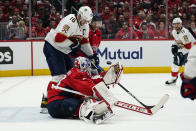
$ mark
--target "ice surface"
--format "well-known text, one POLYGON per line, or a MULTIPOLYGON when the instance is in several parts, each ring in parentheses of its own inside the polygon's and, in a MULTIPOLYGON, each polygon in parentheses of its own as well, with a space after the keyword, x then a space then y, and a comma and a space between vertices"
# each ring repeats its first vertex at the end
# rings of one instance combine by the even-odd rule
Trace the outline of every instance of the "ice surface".
MULTIPOLYGON (((0 77, 0 131, 69 131, 102 131, 107 130, 114 131, 124 131, 122 130, 131 131, 196 131, 196 126, 194 125, 196 121, 196 101, 192 101, 188 99, 183 99, 180 95, 180 87, 181 81, 179 78, 176 86, 165 86, 164 83, 170 76, 170 74, 124 74, 120 83, 124 86, 139 99, 144 103, 148 105, 153 105, 157 103, 164 94, 169 94, 170 97, 164 108, 158 111, 155 115, 151 116, 146 115, 116 107, 114 111, 116 115, 101 125, 96 125, 90 124, 80 120, 54 119, 47 114, 40 114, 40 104, 42 93, 47 85, 48 81, 52 78, 49 76, 19 77, 0 77)), ((128 94, 123 90, 117 86, 110 90, 122 101, 142 106, 136 101, 128 94)))

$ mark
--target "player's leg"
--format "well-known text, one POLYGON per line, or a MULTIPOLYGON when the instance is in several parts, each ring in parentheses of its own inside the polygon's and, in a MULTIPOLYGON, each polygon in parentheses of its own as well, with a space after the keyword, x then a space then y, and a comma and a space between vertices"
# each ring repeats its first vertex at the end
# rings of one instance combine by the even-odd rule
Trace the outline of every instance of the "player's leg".
POLYGON ((170 80, 169 80, 164 83, 168 85, 175 84, 176 83, 178 76, 179 71, 179 67, 184 65, 187 61, 187 59, 188 53, 183 55, 182 52, 178 52, 174 58, 173 65, 171 67, 171 76, 170 80))
MULTIPOLYGON (((45 42, 45 43, 43 51, 46 58, 47 63, 50 70, 52 76, 52 80, 49 83, 47 87, 47 89, 48 87, 49 89, 52 84, 57 84, 64 76, 67 70, 66 71, 66 67, 64 57, 65 54, 64 54, 61 52, 57 50, 51 45, 46 41, 45 42)), ((41 105, 42 111, 41 109, 41 113, 47 113, 46 105, 47 101, 47 93, 46 88, 43 94, 41 105)))
POLYGON ((48 104, 47 105, 48 111, 50 115, 54 118, 78 118, 78 111, 80 107, 81 103, 82 105, 83 100, 74 98, 68 98, 61 100, 57 100, 53 101, 48 104))
POLYGON ((175 64, 172 64, 171 69, 171 78, 164 83, 167 85, 175 84, 177 80, 179 71, 179 66, 175 64))

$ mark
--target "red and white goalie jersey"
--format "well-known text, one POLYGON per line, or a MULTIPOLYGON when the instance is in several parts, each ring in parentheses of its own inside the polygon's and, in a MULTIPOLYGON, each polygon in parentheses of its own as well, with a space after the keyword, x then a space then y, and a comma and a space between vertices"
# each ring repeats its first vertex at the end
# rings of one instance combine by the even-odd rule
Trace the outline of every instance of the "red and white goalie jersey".
POLYGON ((182 52, 184 54, 188 53, 191 47, 195 41, 195 39, 189 31, 189 30, 183 27, 182 28, 180 31, 181 32, 178 32, 175 30, 172 31, 172 34, 175 40, 177 46, 180 47, 182 47, 178 49, 178 52, 182 52))
POLYGON ((70 14, 62 19, 56 28, 57 29, 51 29, 49 33, 47 35, 45 39, 47 41, 55 48, 60 51, 66 54, 68 54, 72 51, 70 47, 70 46, 75 43, 69 38, 76 36, 80 36, 81 40, 80 42, 81 46, 81 50, 85 52, 89 56, 93 54, 93 52, 89 43, 88 37, 89 35, 89 25, 88 23, 81 26, 80 25, 75 15, 74 14, 70 14))
MULTIPOLYGON (((84 72, 77 68, 72 68, 66 75, 57 85, 57 86, 73 90, 77 91, 81 93, 89 96, 93 96, 92 88, 98 83, 103 80, 101 77, 96 79, 92 79, 90 75, 86 72, 84 72)), ((81 97, 83 96, 76 95, 70 96, 70 93, 68 92, 64 92, 64 94, 62 90, 51 89, 53 88, 49 87, 47 91, 48 92, 47 97, 48 95, 48 103, 52 102, 54 100, 61 99, 65 99, 67 97, 81 97), (66 93, 68 94, 65 94, 66 93)))

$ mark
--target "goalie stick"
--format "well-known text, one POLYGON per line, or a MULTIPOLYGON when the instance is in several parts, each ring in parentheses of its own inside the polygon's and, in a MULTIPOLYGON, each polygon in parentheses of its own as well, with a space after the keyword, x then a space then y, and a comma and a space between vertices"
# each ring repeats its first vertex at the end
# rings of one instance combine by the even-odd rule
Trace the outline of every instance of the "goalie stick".
POLYGON ((142 107, 131 104, 125 102, 119 101, 116 103, 115 102, 115 106, 120 107, 125 109, 134 111, 140 113, 148 115, 154 115, 158 110, 162 108, 165 103, 166 103, 169 98, 169 95, 167 94, 165 94, 157 104, 150 109, 149 109, 142 107))
MULTIPOLYGON (((130 110, 140 113, 147 115, 154 115, 167 101, 169 97, 169 95, 167 94, 165 95, 164 95, 158 103, 154 106, 152 107, 154 108, 149 109, 142 107, 132 104, 126 103, 127 102, 118 101, 114 104, 115 106, 129 110, 130 110)), ((89 96, 84 94, 77 91, 72 90, 57 86, 53 85, 52 86, 53 89, 57 89, 68 92, 76 94, 83 96, 85 96, 85 98, 90 98, 93 96, 89 96)))
MULTIPOLYGON (((117 83, 122 89, 130 95, 138 102, 144 107, 147 109, 151 109, 155 107, 155 105, 151 106, 147 105, 142 102, 128 90, 120 83, 117 83)), ((93 65, 99 70, 104 71, 104 69, 98 65, 97 66, 93 65)), ((111 61, 107 61, 107 64, 110 64, 108 65, 112 64, 111 61)), ((161 109, 163 107, 162 105, 161 109)))

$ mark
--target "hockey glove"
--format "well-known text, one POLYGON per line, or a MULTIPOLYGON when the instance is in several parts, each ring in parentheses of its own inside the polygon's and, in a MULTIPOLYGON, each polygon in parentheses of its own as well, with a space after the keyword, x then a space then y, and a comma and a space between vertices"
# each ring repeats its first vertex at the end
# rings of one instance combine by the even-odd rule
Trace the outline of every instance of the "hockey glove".
POLYGON ((178 46, 176 45, 172 45, 171 50, 173 55, 174 55, 175 57, 178 52, 178 46))
POLYGON ((69 39, 70 40, 74 43, 79 42, 83 39, 83 36, 79 35, 72 35, 74 36, 70 36, 69 39))
POLYGON ((94 55, 88 57, 91 61, 93 64, 98 65, 99 65, 99 59, 97 53, 92 54, 94 55))
POLYGON ((182 66, 183 65, 187 62, 187 58, 188 54, 183 55, 182 52, 178 52, 174 57, 174 64, 179 65, 177 66, 182 66))
POLYGON ((72 51, 68 54, 74 57, 75 57, 77 56, 77 52, 82 51, 80 50, 81 46, 79 42, 77 42, 75 43, 70 46, 70 47, 72 51))
POLYGON ((188 79, 184 78, 183 74, 181 74, 182 83, 181 88, 181 93, 182 97, 186 98, 190 98, 192 100, 196 99, 196 77, 192 79, 188 79))

